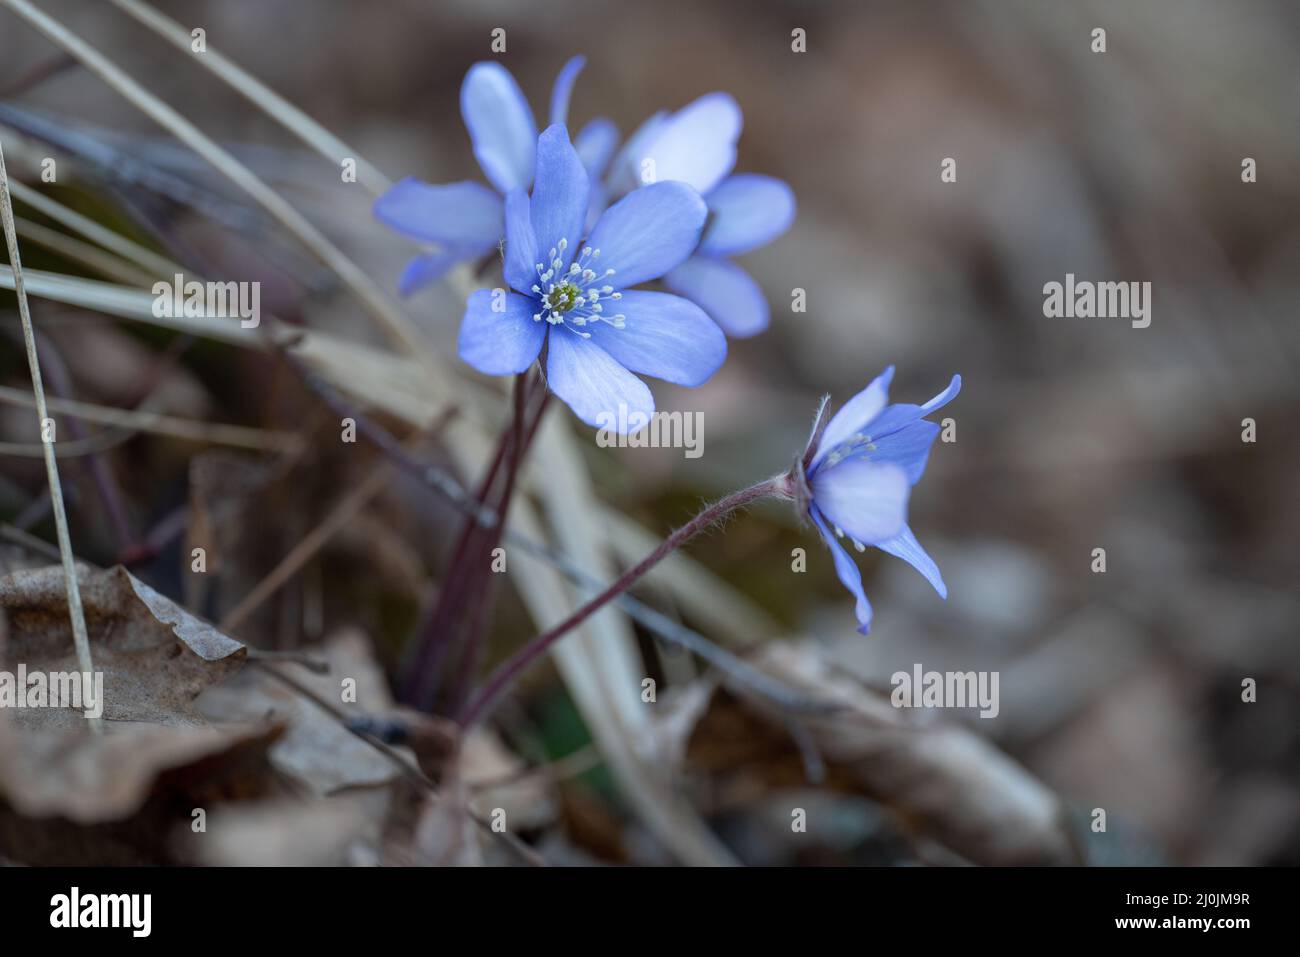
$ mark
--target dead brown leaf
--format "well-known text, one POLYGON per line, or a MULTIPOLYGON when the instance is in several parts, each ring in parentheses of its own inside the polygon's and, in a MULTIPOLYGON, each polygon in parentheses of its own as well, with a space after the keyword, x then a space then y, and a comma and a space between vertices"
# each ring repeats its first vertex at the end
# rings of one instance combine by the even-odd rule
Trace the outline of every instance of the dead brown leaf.
POLYGON ((203 762, 223 761, 242 748, 263 748, 278 736, 278 728, 184 728, 138 725, 111 726, 104 735, 94 735, 84 726, 79 730, 20 730, 7 721, 0 724, 0 797, 19 813, 29 817, 59 817, 85 824, 117 820, 138 811, 162 774, 196 766, 203 762))
POLYGON ((809 646, 771 645, 764 649, 755 664, 788 685, 843 706, 835 714, 800 717, 798 726, 768 701, 741 688, 716 690, 702 709, 698 694, 687 696, 685 705, 699 714, 697 721, 678 722, 676 734, 685 734, 684 742, 664 746, 681 748, 687 772, 712 777, 723 799, 740 802, 757 799, 775 787, 808 788, 808 766, 825 763, 823 788, 865 795, 893 810, 907 830, 935 841, 972 862, 989 865, 1054 865, 1080 863, 1058 797, 1001 751, 966 728, 926 720, 892 706, 888 698, 831 667, 809 646))
POLYGON ((555 821, 558 811, 549 781, 544 772, 529 770, 518 756, 511 752, 493 730, 480 728, 474 730, 464 741, 461 748, 459 774, 465 780, 471 809, 482 818, 489 819, 499 812, 514 832, 541 828, 555 821))
MULTIPOLYGON (((249 668, 232 680, 206 691, 196 707, 208 719, 215 722, 244 722, 271 720, 287 725, 285 736, 270 750, 275 766, 317 795, 327 795, 348 787, 366 787, 390 783, 401 773, 394 763, 371 745, 351 734, 335 717, 261 669, 249 668)), ((272 666, 292 673, 292 678, 346 714, 372 719, 393 713, 394 707, 384 674, 374 658, 367 637, 356 629, 345 629, 311 651, 313 657, 322 659, 328 666, 327 674, 314 674, 289 662, 272 666)))
POLYGON ((410 852, 412 856, 411 863, 424 866, 479 866, 483 864, 483 853, 478 826, 471 815, 468 805, 469 794, 462 780, 457 775, 444 782, 442 790, 436 795, 425 795, 418 817, 410 852))
POLYGON ((103 735, 92 733, 84 720, 78 727, 50 730, 20 729, 0 715, 0 854, 20 863, 42 865, 132 865, 178 863, 167 844, 168 831, 193 823, 195 810, 207 811, 220 802, 270 796, 284 791, 266 755, 281 729, 277 727, 223 729, 111 723, 103 735))
POLYGON ((206 834, 194 834, 187 829, 181 832, 181 842, 202 863, 218 866, 359 866, 380 864, 380 835, 391 798, 390 788, 375 788, 305 801, 274 801, 222 806, 215 811, 206 834))
MULTIPOLYGON (((120 567, 95 571, 83 566, 78 573, 94 668, 103 675, 103 718, 110 722, 139 722, 177 726, 197 726, 205 723, 192 706, 195 698, 207 687, 228 677, 241 667, 246 656, 246 647, 190 614, 120 567)), ((0 577, 0 607, 8 621, 5 667, 25 664, 29 672, 73 672, 80 671, 74 650, 62 568, 55 566, 0 577)), ((13 709, 14 720, 23 727, 43 729, 84 725, 82 713, 68 708, 13 709)))

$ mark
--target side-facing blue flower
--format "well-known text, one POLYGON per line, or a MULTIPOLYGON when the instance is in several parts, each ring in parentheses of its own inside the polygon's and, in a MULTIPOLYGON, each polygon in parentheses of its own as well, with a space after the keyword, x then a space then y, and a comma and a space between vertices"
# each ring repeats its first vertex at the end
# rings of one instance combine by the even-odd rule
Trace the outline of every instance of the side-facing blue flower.
POLYGON ((849 540, 860 553, 870 544, 915 566, 944 599, 948 593, 937 566, 917 541, 906 520, 910 489, 922 478, 932 444, 941 427, 923 417, 947 404, 960 392, 961 378, 955 375, 946 389, 921 406, 909 404, 888 404, 888 387, 895 369, 891 366, 839 410, 819 434, 816 426, 802 465, 805 482, 801 499, 830 549, 839 580, 855 598, 859 633, 869 633, 872 613, 857 565, 837 539, 849 540))
MULTIPOLYGON (((528 189, 533 183, 538 131, 531 108, 511 73, 499 63, 488 61, 474 64, 465 75, 460 94, 461 113, 482 171, 494 189, 470 180, 436 186, 408 176, 375 200, 375 217, 396 231, 418 241, 437 245, 439 250, 417 256, 405 268, 398 284, 402 295, 408 295, 434 281, 460 262, 481 258, 496 248, 504 235, 503 196, 516 188, 528 189)), ((586 60, 576 56, 565 65, 556 79, 551 101, 551 123, 565 123, 573 86, 586 60)))
POLYGON ((726 337, 704 311, 686 299, 666 293, 630 290, 632 286, 655 279, 682 263, 697 246, 708 209, 695 191, 681 182, 663 182, 637 189, 603 212, 589 232, 585 229, 590 191, 587 172, 564 127, 556 124, 543 131, 536 145, 536 179, 531 198, 521 187, 510 190, 505 203, 505 279, 513 291, 482 289, 470 295, 459 335, 459 354, 471 366, 493 376, 527 371, 546 344, 548 385, 586 424, 620 431, 639 428, 654 413, 654 399, 636 372, 685 386, 700 386, 726 359, 726 337))
POLYGON ((663 278, 667 287, 699 304, 731 337, 750 337, 764 330, 770 322, 770 310, 762 291, 749 273, 728 258, 755 250, 782 235, 793 222, 796 206, 793 191, 782 180, 759 174, 732 174, 743 117, 737 102, 726 93, 716 92, 705 95, 673 114, 656 113, 631 136, 612 164, 606 189, 614 197, 649 177, 657 181, 676 180, 687 183, 704 197, 711 215, 695 255, 663 278))

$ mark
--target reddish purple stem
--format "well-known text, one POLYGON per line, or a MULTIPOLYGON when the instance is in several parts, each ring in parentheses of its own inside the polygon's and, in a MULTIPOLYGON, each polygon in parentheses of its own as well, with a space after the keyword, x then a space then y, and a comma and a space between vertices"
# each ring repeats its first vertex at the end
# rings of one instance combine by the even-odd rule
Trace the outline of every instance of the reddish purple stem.
POLYGON ((736 509, 744 507, 759 499, 780 493, 780 479, 769 479, 732 494, 705 508, 690 521, 674 532, 635 566, 563 621, 536 636, 494 671, 461 712, 460 722, 465 729, 486 717, 502 693, 541 655, 562 637, 608 603, 626 591, 651 569, 680 546, 736 509))

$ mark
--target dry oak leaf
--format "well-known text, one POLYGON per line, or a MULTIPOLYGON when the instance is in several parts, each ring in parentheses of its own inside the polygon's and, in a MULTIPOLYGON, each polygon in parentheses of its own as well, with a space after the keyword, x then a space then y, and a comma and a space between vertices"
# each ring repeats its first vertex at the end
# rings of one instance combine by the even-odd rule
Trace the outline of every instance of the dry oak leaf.
MULTIPOLYGON (((201 726, 207 723, 193 708, 194 699, 207 687, 237 672, 246 658, 246 647, 177 605, 120 567, 97 571, 81 565, 78 575, 94 670, 103 675, 103 718, 109 722, 134 722, 178 726, 201 726)), ((0 577, 0 611, 6 616, 8 632, 3 667, 25 664, 28 671, 73 672, 81 670, 74 649, 62 568, 55 566, 0 577)), ((13 709, 14 722, 23 727, 47 729, 85 724, 81 712, 66 708, 13 709)))

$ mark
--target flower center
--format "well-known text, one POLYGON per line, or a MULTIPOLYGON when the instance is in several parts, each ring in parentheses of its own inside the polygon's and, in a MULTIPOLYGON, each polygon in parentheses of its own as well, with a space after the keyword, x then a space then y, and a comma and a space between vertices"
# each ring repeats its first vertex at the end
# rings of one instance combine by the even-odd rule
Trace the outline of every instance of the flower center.
POLYGON ((547 293, 544 299, 545 305, 550 309, 551 313, 561 315, 570 311, 580 296, 580 290, 578 286, 571 282, 566 281, 547 293))
POLYGON ((592 267, 601 252, 589 246, 584 247, 577 259, 565 268, 561 256, 567 248, 567 240, 561 239, 557 246, 548 251, 549 264, 540 262, 535 265, 538 281, 530 287, 541 309, 533 316, 535 322, 544 320, 553 325, 562 325, 579 336, 590 339, 590 333, 580 331, 580 327, 593 322, 605 322, 617 329, 624 328, 626 318, 623 314, 605 315, 603 299, 618 301, 623 296, 610 285, 597 283, 616 274, 612 268, 598 274, 592 267))

